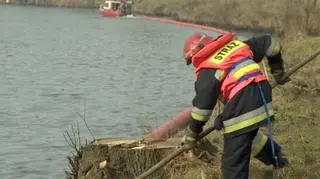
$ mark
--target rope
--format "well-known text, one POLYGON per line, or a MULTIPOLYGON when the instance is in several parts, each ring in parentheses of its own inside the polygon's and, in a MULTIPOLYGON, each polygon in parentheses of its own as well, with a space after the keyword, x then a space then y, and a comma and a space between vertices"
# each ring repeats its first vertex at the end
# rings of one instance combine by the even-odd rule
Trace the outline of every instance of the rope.
POLYGON ((268 110, 266 101, 264 96, 263 93, 261 86, 258 82, 257 84, 258 86, 260 91, 261 97, 263 101, 265 110, 266 111, 267 119, 267 123, 268 127, 269 137, 271 141, 272 154, 274 159, 275 159, 276 164, 276 168, 279 168, 279 164, 277 155, 275 154, 274 139, 273 141, 272 129, 270 115, 268 110))

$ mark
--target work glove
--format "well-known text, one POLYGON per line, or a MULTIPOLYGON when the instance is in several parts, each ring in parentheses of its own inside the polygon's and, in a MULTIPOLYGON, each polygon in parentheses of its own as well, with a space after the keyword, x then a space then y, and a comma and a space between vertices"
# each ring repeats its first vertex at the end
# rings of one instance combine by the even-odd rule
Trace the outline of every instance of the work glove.
POLYGON ((214 129, 220 131, 222 128, 223 130, 224 125, 223 124, 222 116, 220 115, 218 115, 214 121, 214 129))
POLYGON ((272 74, 275 80, 278 84, 283 85, 291 80, 286 74, 283 70, 275 70, 272 74))
POLYGON ((182 145, 188 149, 191 149, 195 147, 197 142, 197 139, 199 135, 198 133, 192 131, 189 126, 188 126, 185 132, 185 134, 182 138, 182 141, 181 145, 182 145))

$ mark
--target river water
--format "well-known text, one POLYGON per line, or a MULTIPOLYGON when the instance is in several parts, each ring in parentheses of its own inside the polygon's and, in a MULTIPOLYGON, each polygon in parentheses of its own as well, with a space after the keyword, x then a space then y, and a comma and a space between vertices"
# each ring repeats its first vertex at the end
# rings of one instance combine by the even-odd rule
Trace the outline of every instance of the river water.
POLYGON ((141 136, 146 128, 140 126, 156 126, 181 109, 189 105, 193 94, 193 82, 194 78, 192 68, 185 66, 182 60, 181 50, 184 38, 194 30, 177 26, 167 25, 139 19, 110 19, 102 18, 96 11, 73 9, 64 9, 0 6, 0 136, 0 178, 63 178, 67 162, 66 157, 71 150, 66 143, 62 133, 78 122, 80 127, 82 138, 92 140, 79 114, 86 110, 86 120, 95 137, 120 136, 141 136))
POLYGON ((186 67, 182 59, 181 51, 184 39, 196 30, 188 28, 148 21, 136 18, 104 18, 93 10, 23 7, 0 5, 0 143, 0 178, 64 178, 64 171, 67 167, 66 157, 72 150, 66 143, 62 133, 78 122, 82 138, 90 141, 92 139, 79 114, 85 113, 86 120, 95 137, 122 136, 142 136, 144 131, 150 127, 155 127, 185 107, 189 106, 194 93, 193 88, 194 76, 192 67, 186 67))

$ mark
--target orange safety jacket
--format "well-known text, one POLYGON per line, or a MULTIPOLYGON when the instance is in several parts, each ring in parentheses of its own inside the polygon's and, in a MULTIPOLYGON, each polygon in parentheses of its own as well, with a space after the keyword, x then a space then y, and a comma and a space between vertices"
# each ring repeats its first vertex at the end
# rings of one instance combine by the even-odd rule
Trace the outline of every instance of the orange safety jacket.
POLYGON ((253 60, 253 54, 248 45, 240 41, 231 39, 230 34, 221 37, 207 45, 195 55, 192 57, 192 62, 196 69, 195 72, 197 77, 201 69, 208 68, 217 69, 215 77, 220 81, 220 94, 223 98, 223 100, 229 100, 233 97, 242 89, 248 85, 253 82, 259 82, 267 79, 263 74, 261 70, 259 65, 253 60), (210 56, 207 52, 211 52, 210 56))

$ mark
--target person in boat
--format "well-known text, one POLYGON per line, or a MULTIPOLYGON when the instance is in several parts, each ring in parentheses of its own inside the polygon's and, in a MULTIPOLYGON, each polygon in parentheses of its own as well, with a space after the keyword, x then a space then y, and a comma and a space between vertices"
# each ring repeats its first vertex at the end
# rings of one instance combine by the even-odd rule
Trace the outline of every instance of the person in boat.
POLYGON ((223 112, 214 120, 214 128, 217 130, 223 130, 224 138, 224 147, 221 164, 223 177, 225 179, 243 179, 248 178, 249 170, 250 156, 255 157, 266 165, 272 165, 276 168, 281 168, 289 164, 278 143, 272 139, 272 135, 266 136, 258 129, 274 119, 274 112, 272 108, 272 90, 268 81, 262 72, 258 63, 265 57, 266 57, 273 76, 277 83, 282 85, 291 80, 285 74, 281 50, 281 46, 279 42, 269 34, 251 38, 245 41, 235 40, 233 33, 227 33, 215 38, 203 33, 198 32, 187 38, 184 45, 183 52, 187 65, 192 64, 195 68, 196 79, 195 84, 195 90, 196 94, 192 101, 193 108, 191 115, 192 118, 186 130, 186 134, 183 138, 183 144, 190 148, 195 147, 198 135, 203 131, 203 127, 209 119, 218 99, 224 103, 224 107, 223 112))

